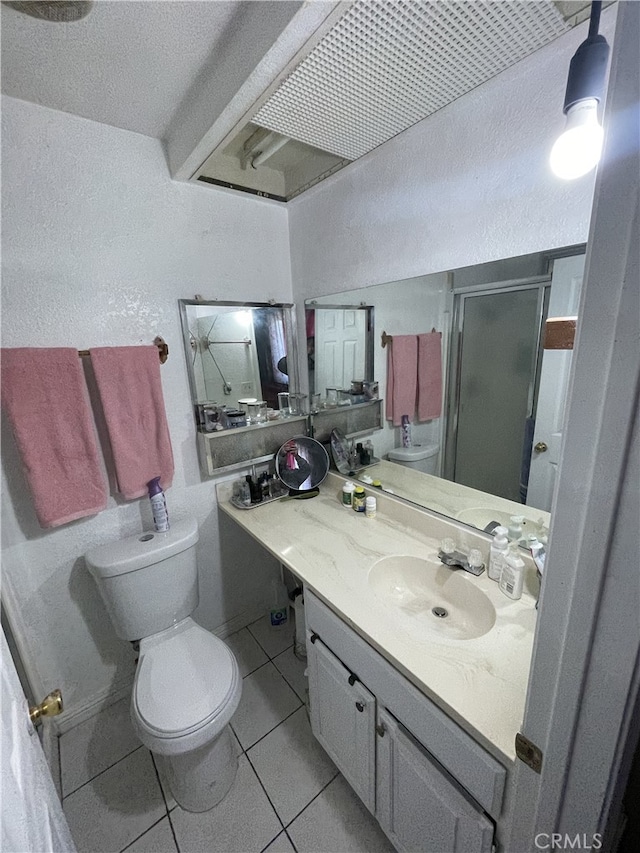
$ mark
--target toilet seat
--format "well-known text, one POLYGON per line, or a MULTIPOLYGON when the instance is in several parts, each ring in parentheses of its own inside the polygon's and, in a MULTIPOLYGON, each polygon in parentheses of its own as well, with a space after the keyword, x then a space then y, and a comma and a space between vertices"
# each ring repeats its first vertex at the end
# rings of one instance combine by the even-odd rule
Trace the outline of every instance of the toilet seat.
POLYGON ((188 617, 176 625, 141 641, 140 654, 132 696, 132 719, 140 739, 152 750, 164 755, 177 754, 198 748, 217 736, 229 722, 239 703, 242 683, 235 657, 223 641, 204 629, 188 617))

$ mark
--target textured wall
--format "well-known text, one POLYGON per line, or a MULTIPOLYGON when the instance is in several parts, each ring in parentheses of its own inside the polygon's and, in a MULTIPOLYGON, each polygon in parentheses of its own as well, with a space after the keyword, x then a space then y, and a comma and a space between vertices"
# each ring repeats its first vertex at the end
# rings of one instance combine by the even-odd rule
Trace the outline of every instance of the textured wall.
MULTIPOLYGON (((218 520, 214 481, 200 482, 177 299, 200 293, 207 298, 291 301, 287 214, 282 206, 229 192, 171 182, 159 141, 12 99, 3 97, 2 175, 3 179, 2 346, 89 346, 147 344, 159 333, 167 340, 172 354, 162 369, 163 388, 176 465, 174 484, 166 495, 171 515, 195 514, 201 526, 199 547, 201 603, 196 617, 213 630, 236 618, 237 624, 259 611, 276 563, 231 523, 218 520)), ((2 554, 4 595, 9 599, 19 640, 26 645, 28 664, 41 686, 62 688, 70 714, 128 681, 133 670, 130 646, 117 640, 81 556, 90 547, 139 530, 151 521, 147 499, 123 504, 111 499, 105 513, 46 532, 38 527, 9 429, 3 432, 2 554)))
MULTIPOLYGON (((296 301, 383 282, 397 280, 586 241, 593 190, 593 174, 573 182, 562 182, 552 175, 548 166, 549 150, 564 124, 562 106, 570 58, 588 31, 583 24, 303 194, 289 204, 292 270, 296 301)), ((613 42, 614 6, 603 13, 601 31, 613 42)))

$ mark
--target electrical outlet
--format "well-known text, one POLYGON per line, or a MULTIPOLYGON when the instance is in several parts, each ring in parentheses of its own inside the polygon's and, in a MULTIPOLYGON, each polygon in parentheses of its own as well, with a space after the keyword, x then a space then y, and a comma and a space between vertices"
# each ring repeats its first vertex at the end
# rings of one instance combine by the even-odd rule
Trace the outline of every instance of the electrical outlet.
POLYGON ((253 383, 249 381, 246 381, 241 383, 241 392, 244 394, 248 394, 252 393, 253 389, 253 383))

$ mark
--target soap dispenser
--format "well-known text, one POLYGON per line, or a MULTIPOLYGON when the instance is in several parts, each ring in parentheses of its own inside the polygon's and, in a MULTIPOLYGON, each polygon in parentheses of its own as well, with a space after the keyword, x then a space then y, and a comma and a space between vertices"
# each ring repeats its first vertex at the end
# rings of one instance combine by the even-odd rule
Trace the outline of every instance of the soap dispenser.
POLYGON ((509 549, 509 544, 507 536, 507 529, 503 526, 497 526, 494 531, 494 536, 491 544, 488 569, 488 577, 499 583, 504 560, 509 549))
POLYGON ((504 559, 499 585, 500 590, 508 597, 515 600, 520 599, 522 595, 525 567, 525 563, 517 552, 518 546, 516 543, 512 543, 504 559))

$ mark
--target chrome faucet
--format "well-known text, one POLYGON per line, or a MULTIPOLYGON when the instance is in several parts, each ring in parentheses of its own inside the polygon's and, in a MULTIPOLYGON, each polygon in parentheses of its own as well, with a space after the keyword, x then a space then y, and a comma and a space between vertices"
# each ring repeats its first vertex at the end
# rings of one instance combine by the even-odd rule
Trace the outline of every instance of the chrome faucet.
POLYGON ((459 568, 475 576, 479 576, 484 571, 485 567, 479 550, 474 548, 470 550, 468 555, 466 555, 456 549, 455 543, 450 539, 444 539, 441 544, 438 556, 443 564, 455 569, 459 568))

